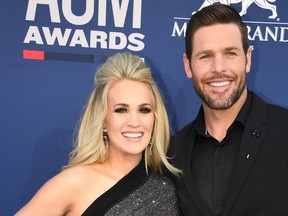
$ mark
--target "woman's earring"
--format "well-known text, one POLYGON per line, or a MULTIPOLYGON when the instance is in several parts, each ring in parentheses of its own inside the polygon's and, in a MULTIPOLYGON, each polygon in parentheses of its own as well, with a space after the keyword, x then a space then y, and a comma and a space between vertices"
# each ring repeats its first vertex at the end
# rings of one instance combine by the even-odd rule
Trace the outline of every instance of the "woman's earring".
POLYGON ((105 128, 103 128, 103 141, 106 146, 108 143, 108 136, 107 129, 105 128))
POLYGON ((150 139, 148 146, 149 146, 149 153, 151 157, 152 155, 152 153, 153 141, 154 127, 153 128, 150 139))
POLYGON ((153 145, 152 140, 152 136, 151 138, 148 145, 149 147, 149 155, 152 156, 152 147, 153 145))

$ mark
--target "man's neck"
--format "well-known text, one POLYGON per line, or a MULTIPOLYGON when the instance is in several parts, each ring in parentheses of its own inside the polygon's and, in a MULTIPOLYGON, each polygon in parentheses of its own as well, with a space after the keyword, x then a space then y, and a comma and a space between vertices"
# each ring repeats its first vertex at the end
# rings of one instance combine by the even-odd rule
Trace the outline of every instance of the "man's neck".
POLYGON ((233 104, 230 108, 223 110, 218 110, 212 109, 205 104, 203 104, 204 115, 204 119, 206 128, 206 131, 212 136, 220 142, 221 141, 225 138, 227 130, 236 118, 238 114, 243 106, 247 98, 247 93, 248 95, 247 89, 245 89, 240 97, 235 104, 233 104))

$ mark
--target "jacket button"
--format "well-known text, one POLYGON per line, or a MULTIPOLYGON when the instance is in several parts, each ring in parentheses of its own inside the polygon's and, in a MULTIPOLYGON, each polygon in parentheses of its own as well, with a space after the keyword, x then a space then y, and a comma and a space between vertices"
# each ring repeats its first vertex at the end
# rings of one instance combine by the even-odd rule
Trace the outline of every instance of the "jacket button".
POLYGON ((261 133, 259 129, 254 129, 254 131, 253 129, 251 133, 252 137, 256 138, 260 137, 260 135, 261 133))

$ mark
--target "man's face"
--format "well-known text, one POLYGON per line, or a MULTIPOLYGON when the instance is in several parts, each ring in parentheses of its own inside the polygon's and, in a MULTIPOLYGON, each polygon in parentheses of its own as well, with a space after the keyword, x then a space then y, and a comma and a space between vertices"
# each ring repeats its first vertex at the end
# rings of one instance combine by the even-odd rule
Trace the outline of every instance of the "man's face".
POLYGON ((240 31, 237 25, 233 24, 216 24, 214 25, 200 28, 194 34, 192 55, 190 61, 185 54, 183 55, 185 69, 187 76, 193 79, 194 88, 201 99, 202 99, 204 107, 206 105, 212 109, 223 110, 230 107, 241 97, 246 85, 246 73, 250 72, 251 58, 251 49, 245 54, 243 49, 240 31))

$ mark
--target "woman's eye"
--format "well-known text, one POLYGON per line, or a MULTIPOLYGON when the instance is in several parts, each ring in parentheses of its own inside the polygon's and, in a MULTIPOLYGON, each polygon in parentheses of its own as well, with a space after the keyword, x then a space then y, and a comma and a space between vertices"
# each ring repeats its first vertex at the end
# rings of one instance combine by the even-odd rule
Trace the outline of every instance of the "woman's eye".
POLYGON ((114 111, 114 112, 119 113, 126 113, 127 111, 127 109, 125 108, 116 108, 114 111))
POLYGON ((151 109, 146 107, 144 107, 140 109, 140 113, 150 113, 151 111, 151 109))

